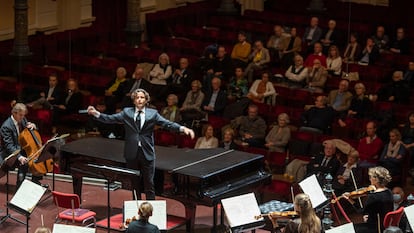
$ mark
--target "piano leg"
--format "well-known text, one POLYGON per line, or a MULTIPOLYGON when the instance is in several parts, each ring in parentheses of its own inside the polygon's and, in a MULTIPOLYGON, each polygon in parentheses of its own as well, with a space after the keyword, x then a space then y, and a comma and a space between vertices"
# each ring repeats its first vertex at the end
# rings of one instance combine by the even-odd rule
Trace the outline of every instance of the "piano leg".
POLYGON ((82 176, 78 176, 72 175, 73 185, 73 192, 79 196, 79 198, 81 198, 82 190, 82 176))
POLYGON ((195 219, 196 211, 196 204, 194 203, 183 203, 185 207, 185 216, 187 220, 187 225, 186 227, 187 231, 191 232, 192 233, 194 232, 195 219))

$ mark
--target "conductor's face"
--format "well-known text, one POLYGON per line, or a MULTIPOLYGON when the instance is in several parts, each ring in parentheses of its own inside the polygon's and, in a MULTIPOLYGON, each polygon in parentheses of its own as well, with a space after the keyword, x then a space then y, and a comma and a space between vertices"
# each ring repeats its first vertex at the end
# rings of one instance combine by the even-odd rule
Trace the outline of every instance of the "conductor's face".
POLYGON ((147 102, 146 97, 145 99, 145 94, 142 92, 138 92, 134 100, 134 105, 139 109, 143 109, 145 106, 147 102))

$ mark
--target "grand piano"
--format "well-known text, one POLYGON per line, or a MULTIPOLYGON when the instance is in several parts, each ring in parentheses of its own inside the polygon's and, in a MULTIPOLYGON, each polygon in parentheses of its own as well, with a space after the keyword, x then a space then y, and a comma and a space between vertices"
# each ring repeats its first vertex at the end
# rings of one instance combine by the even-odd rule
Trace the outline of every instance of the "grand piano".
MULTIPOLYGON (((271 176, 262 169, 263 156, 234 150, 226 150, 222 148, 210 149, 185 149, 156 146, 156 169, 162 173, 171 173, 176 180, 177 192, 164 196, 180 201, 185 205, 186 217, 189 221, 189 228, 193 231, 197 203, 198 204, 214 207, 213 219, 215 228, 217 224, 217 205, 222 199, 252 191, 270 182, 271 176)), ((125 160, 123 156, 124 141, 104 138, 93 137, 76 140, 61 147, 61 167, 63 171, 72 175, 74 192, 81 196, 82 176, 104 178, 94 171, 90 169, 90 165, 104 165, 116 167, 125 167, 125 160)), ((129 178, 125 177, 114 172, 112 180, 120 181, 125 189, 131 188, 129 178)))

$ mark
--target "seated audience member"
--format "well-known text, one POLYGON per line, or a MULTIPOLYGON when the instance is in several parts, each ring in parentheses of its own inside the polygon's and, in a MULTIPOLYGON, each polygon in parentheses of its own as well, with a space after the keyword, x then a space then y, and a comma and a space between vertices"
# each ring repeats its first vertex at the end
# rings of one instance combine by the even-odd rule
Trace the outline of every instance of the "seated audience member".
MULTIPOLYGON (((320 41, 323 47, 323 53, 328 55, 329 49, 332 45, 340 46, 341 45, 340 40, 341 36, 339 31, 336 28, 336 21, 331 19, 328 23, 328 27, 321 37, 320 41)), ((339 57, 339 52, 338 55, 339 57)))
POLYGON ((321 153, 311 158, 306 170, 307 172, 307 176, 308 176, 315 174, 322 181, 327 174, 331 174, 333 176, 337 173, 340 166, 340 163, 336 157, 336 148, 332 141, 325 141, 324 144, 324 148, 323 153, 321 153))
POLYGON ((120 92, 117 92, 122 83, 126 81, 126 76, 127 72, 125 68, 123 67, 118 67, 116 71, 116 78, 110 82, 105 90, 105 103, 107 107, 107 111, 110 113, 114 113, 115 112, 117 103, 121 101, 122 95, 115 95, 119 93, 120 92))
POLYGON ((187 95, 180 109, 181 114, 184 122, 190 123, 190 125, 193 120, 198 120, 202 119, 205 115, 205 113, 203 113, 201 109, 201 105, 204 99, 204 94, 201 90, 201 82, 198 80, 194 80, 191 84, 191 89, 187 94, 187 95))
POLYGON ((308 68, 304 66, 303 65, 303 58, 301 55, 297 54, 294 58, 294 64, 289 67, 285 73, 285 78, 287 85, 291 88, 301 88, 305 87, 305 82, 308 75, 308 68))
POLYGON ((318 41, 313 47, 313 53, 308 55, 305 60, 304 65, 309 68, 313 66, 315 60, 319 60, 322 66, 326 68, 327 67, 326 62, 326 57, 322 52, 322 46, 318 41))
POLYGON ((221 79, 216 77, 211 80, 211 91, 207 92, 204 98, 202 105, 202 110, 209 114, 214 115, 221 116, 225 107, 226 107, 227 101, 227 96, 226 92, 220 89, 221 85, 221 79))
POLYGON ((390 40, 389 39, 388 35, 385 34, 385 28, 382 26, 378 26, 376 32, 376 34, 371 37, 375 46, 379 51, 381 53, 386 51, 387 50, 388 50, 390 40))
POLYGON ((270 56, 272 61, 276 62, 277 63, 279 62, 281 57, 280 54, 282 50, 282 42, 285 38, 284 32, 283 28, 279 25, 275 25, 274 28, 274 34, 270 36, 266 44, 266 47, 269 51, 270 56))
POLYGON ((290 32, 290 36, 285 36, 281 42, 281 49, 282 51, 280 52, 281 56, 281 64, 283 69, 286 69, 292 65, 294 65, 293 61, 294 59, 295 54, 300 53, 302 50, 302 42, 301 38, 297 35, 297 31, 296 27, 292 27, 290 32))
POLYGON ((214 138, 214 129, 212 125, 208 124, 203 127, 202 137, 199 137, 197 140, 194 148, 197 149, 202 149, 217 148, 218 146, 218 140, 215 136, 214 138))
POLYGON ((403 104, 409 104, 410 88, 409 86, 405 80, 403 80, 403 72, 401 71, 395 71, 393 74, 391 82, 381 87, 378 92, 378 100, 382 101, 386 101, 403 104))
MULTIPOLYGON (((402 139, 401 139, 404 144, 405 148, 409 151, 410 156, 414 156, 414 112, 410 112, 408 116, 408 119, 406 123, 402 129, 402 139)), ((414 164, 414 162, 412 158, 411 160, 411 164, 414 164)), ((413 166, 414 165, 410 166, 413 167, 413 166)))
POLYGON ((251 51, 251 44, 247 41, 246 40, 246 33, 242 31, 241 30, 238 34, 238 43, 235 44, 232 50, 231 57, 234 66, 246 67, 246 66, 248 62, 248 58, 251 51))
POLYGON ((351 92, 348 91, 349 85, 349 81, 345 79, 342 79, 339 84, 339 86, 337 90, 333 90, 329 92, 328 99, 328 105, 329 105, 340 115, 344 113, 345 112, 347 112, 350 106, 351 102, 353 96, 351 92))
POLYGON ((376 164, 380 156, 382 148, 383 148, 383 143, 381 139, 376 135, 377 126, 376 126, 375 122, 371 121, 366 124, 366 136, 360 139, 358 146, 359 157, 361 162, 361 166, 365 166, 364 167, 376 164))
POLYGON ((334 45, 330 47, 328 51, 328 56, 326 60, 327 64, 327 68, 328 74, 330 74, 332 76, 338 77, 341 75, 342 71, 342 58, 340 57, 339 50, 337 46, 334 45))
POLYGON ((258 107, 255 105, 250 105, 247 112, 247 116, 240 116, 232 120, 230 124, 232 129, 237 130, 239 136, 236 142, 237 143, 243 146, 258 147, 263 147, 264 143, 264 140, 266 132, 266 123, 258 114, 258 107))
POLYGON ((139 217, 138 220, 135 220, 129 223, 126 233, 160 233, 160 231, 157 226, 150 223, 149 224, 149 219, 153 214, 153 206, 148 202, 143 202, 139 207, 138 213, 139 217))
POLYGON ((389 142, 385 145, 378 164, 386 168, 387 168, 392 176, 401 174, 401 172, 403 164, 404 157, 407 156, 405 148, 401 140, 401 135, 398 129, 392 129, 389 133, 389 142))
MULTIPOLYGON (((397 186, 392 189, 394 202, 394 210, 396 210, 400 208, 401 207, 407 207, 411 204, 407 201, 403 188, 398 186, 397 186)), ((399 228, 403 230, 403 232, 407 232, 406 230, 409 226, 408 220, 406 215, 405 212, 401 218, 399 225, 399 228)))
POLYGON ((161 100, 165 99, 166 95, 167 95, 168 89, 167 83, 172 74, 172 67, 170 64, 169 56, 165 53, 163 53, 159 56, 158 61, 158 63, 154 65, 149 74, 149 78, 151 85, 151 89, 153 93, 157 94, 153 95, 157 100, 161 100))
MULTIPOLYGON (((88 135, 99 135, 106 138, 122 138, 124 135, 124 131, 122 126, 121 128, 119 124, 105 124, 101 122, 97 121, 93 118, 88 118, 88 120, 86 126, 86 131, 88 135)), ((97 98, 96 102, 95 107, 98 111, 103 113, 110 114, 107 109, 106 105, 103 98, 97 98)))
POLYGON ((249 59, 250 63, 248 65, 245 70, 245 76, 246 76, 249 83, 252 83, 253 81, 254 72, 257 70, 262 70, 266 68, 268 63, 270 62, 270 57, 268 49, 265 48, 260 40, 259 40, 255 42, 255 45, 250 55, 249 54, 249 59))
POLYGON ((398 54, 408 55, 409 53, 409 41, 405 36, 404 28, 400 27, 396 29, 398 30, 397 31, 396 38, 390 43, 390 47, 389 51, 393 53, 398 54))
POLYGON ((317 96, 315 102, 315 106, 304 112, 301 117, 302 126, 299 130, 305 131, 309 131, 317 133, 328 133, 334 119, 335 115, 335 111, 331 107, 327 106, 327 98, 324 96, 317 96))
POLYGON ((368 96, 365 95, 365 91, 366 91, 365 87, 363 83, 356 83, 354 87, 355 93, 351 101, 351 103, 346 115, 338 120, 339 126, 344 127, 355 119, 367 119, 370 115, 372 112, 373 106, 371 101, 368 96))
POLYGON ((327 80, 328 73, 325 67, 321 64, 320 60, 316 59, 313 62, 313 67, 309 68, 308 69, 308 74, 306 78, 306 84, 305 88, 310 91, 313 92, 322 93, 324 92, 325 84, 327 80))
POLYGON ((120 84, 118 88, 113 94, 117 96, 122 96, 121 104, 120 105, 121 109, 134 106, 131 98, 131 94, 135 89, 139 89, 149 90, 151 89, 151 85, 144 77, 144 72, 143 68, 139 65, 136 65, 134 72, 131 79, 128 79, 124 82, 120 83, 120 84))
POLYGON ((232 64, 231 59, 228 55, 225 49, 225 47, 221 46, 219 46, 216 55, 209 66, 205 67, 207 68, 206 74, 204 75, 202 84, 203 86, 203 93, 207 93, 211 91, 212 78, 216 77, 225 82, 227 82, 231 76, 232 72, 232 64))
POLYGON ((409 62, 408 67, 404 74, 403 80, 407 82, 408 83, 410 87, 414 87, 414 62, 409 62))
POLYGON ((357 60, 360 56, 360 54, 362 51, 360 44, 359 45, 356 33, 351 33, 350 36, 349 41, 344 52, 343 57, 343 61, 346 63, 353 63, 357 61, 357 60))
POLYGON ((274 125, 267 135, 265 139, 265 147, 269 149, 269 151, 281 152, 285 152, 286 151, 286 147, 289 141, 291 136, 290 129, 288 126, 289 122, 289 117, 286 113, 282 113, 278 115, 277 124, 278 125, 274 125))
POLYGON ((61 101, 62 96, 62 92, 58 86, 58 79, 56 74, 49 75, 49 79, 48 83, 49 85, 47 89, 43 91, 39 94, 40 97, 34 101, 26 105, 29 107, 32 107, 36 109, 42 108, 45 109, 50 109, 55 105, 61 101))
POLYGON ((313 47, 320 39, 322 35, 322 29, 318 26, 319 20, 317 17, 312 17, 310 21, 310 25, 305 29, 305 32, 302 39, 306 44, 306 45, 308 52, 307 51, 308 54, 312 52, 311 51, 313 47))
POLYGON ((223 137, 222 135, 223 140, 219 143, 219 147, 223 148, 227 150, 232 150, 230 149, 237 150, 238 148, 238 147, 234 141, 234 130, 231 128, 226 128, 223 133, 223 137))
POLYGON ((228 98, 230 101, 234 101, 239 100, 247 95, 248 91, 248 82, 244 75, 243 68, 240 67, 236 67, 234 76, 230 79, 230 82, 227 89, 228 98))
POLYGON ((362 169, 359 167, 358 162, 359 158, 358 151, 352 151, 354 152, 347 155, 347 162, 342 166, 340 166, 337 172, 332 184, 332 188, 335 190, 335 194, 338 196, 342 195, 345 192, 350 192, 355 190, 355 185, 360 185, 362 181, 362 169), (355 178, 353 180, 352 176, 355 178), (354 184, 354 180, 355 182, 357 184, 354 184), (351 174, 352 171, 352 175, 351 174))
POLYGON ((269 73, 267 72, 263 72, 262 74, 262 78, 259 80, 255 80, 249 90, 249 92, 247 95, 248 98, 254 102, 259 103, 273 103, 273 100, 276 94, 276 92, 274 88, 273 83, 269 81, 269 73))
POLYGON ((358 64, 363 65, 371 65, 373 64, 379 59, 380 55, 378 48, 376 47, 374 42, 372 38, 367 38, 366 43, 366 44, 360 55, 358 62, 358 64))
POLYGON ((177 105, 178 103, 178 99, 177 95, 173 94, 169 94, 166 100, 167 102, 167 106, 162 109, 160 113, 162 117, 163 116, 166 119, 173 122, 181 122, 181 115, 179 109, 177 105))
POLYGON ((179 62, 179 66, 173 73, 171 79, 171 83, 169 87, 170 91, 169 89, 170 94, 175 94, 179 96, 179 102, 181 103, 185 97, 185 95, 191 88, 191 84, 192 78, 189 69, 188 70, 189 63, 188 59, 183 57, 184 58, 180 58, 179 62))

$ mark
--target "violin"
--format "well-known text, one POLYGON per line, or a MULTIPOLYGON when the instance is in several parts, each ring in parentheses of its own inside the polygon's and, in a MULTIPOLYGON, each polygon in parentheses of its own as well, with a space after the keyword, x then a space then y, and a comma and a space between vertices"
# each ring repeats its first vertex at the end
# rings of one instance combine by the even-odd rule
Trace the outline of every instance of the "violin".
POLYGON ((270 217, 283 218, 293 218, 299 216, 299 213, 295 211, 284 211, 282 212, 276 211, 274 212, 270 212, 266 214, 262 214, 255 216, 256 221, 257 220, 263 217, 270 216, 270 217))
POLYGON ((372 185, 371 186, 365 187, 351 192, 346 195, 342 194, 342 195, 336 198, 331 200, 331 203, 334 204, 341 199, 347 196, 348 198, 353 199, 360 197, 364 195, 369 192, 377 190, 376 189, 376 187, 372 185))
POLYGON ((137 219, 137 217, 135 216, 131 217, 133 218, 129 218, 125 219, 125 222, 120 224, 119 228, 122 229, 126 229, 132 221, 138 220, 137 219))

